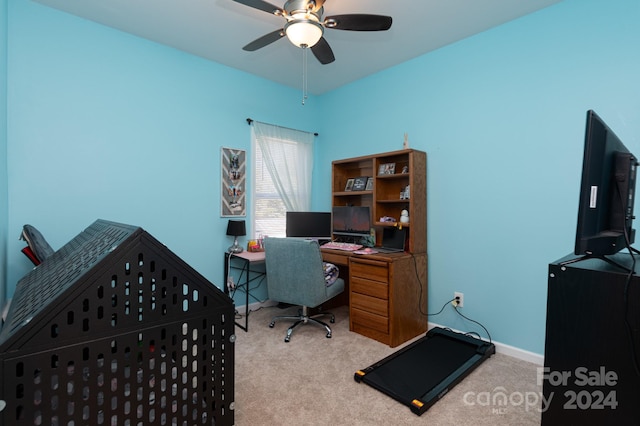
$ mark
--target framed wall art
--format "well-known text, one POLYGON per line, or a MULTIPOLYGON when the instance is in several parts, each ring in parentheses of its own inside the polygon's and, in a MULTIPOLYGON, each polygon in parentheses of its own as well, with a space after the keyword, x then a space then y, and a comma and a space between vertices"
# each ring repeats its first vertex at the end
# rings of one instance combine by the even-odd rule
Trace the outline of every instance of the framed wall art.
POLYGON ((246 154, 245 150, 228 148, 222 147, 221 152, 221 217, 227 217, 246 216, 246 154))

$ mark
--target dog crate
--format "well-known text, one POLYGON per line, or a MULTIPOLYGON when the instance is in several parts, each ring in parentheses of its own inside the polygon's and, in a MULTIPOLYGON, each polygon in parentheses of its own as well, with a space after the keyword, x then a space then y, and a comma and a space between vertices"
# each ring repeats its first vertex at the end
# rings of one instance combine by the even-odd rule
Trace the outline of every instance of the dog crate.
POLYGON ((83 425, 135 426, 150 425, 232 425, 234 421, 234 305, 230 298, 141 228, 99 219, 20 280, 0 335, 0 373, 2 380, 0 399, 0 424, 9 426, 30 425, 76 426, 83 425))

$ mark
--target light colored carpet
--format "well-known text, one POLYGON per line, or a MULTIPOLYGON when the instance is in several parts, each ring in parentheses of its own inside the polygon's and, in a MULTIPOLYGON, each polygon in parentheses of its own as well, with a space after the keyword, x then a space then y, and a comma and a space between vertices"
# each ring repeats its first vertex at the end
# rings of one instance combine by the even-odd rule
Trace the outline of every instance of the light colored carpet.
MULTIPOLYGON (((273 329, 267 326, 272 316, 296 313, 296 308, 281 309, 269 306, 250 313, 248 334, 236 326, 235 389, 235 424, 239 426, 268 425, 490 425, 540 425, 541 387, 537 383, 537 365, 497 353, 481 365, 421 416, 414 414, 408 407, 367 385, 354 380, 354 373, 371 365, 398 350, 349 331, 348 310, 345 306, 331 311, 336 315, 336 323, 331 325, 334 337, 327 339, 323 328, 309 324, 296 327, 289 343, 283 341, 289 321, 279 321, 273 329)), ((435 365, 425 368, 439 368, 435 365)))

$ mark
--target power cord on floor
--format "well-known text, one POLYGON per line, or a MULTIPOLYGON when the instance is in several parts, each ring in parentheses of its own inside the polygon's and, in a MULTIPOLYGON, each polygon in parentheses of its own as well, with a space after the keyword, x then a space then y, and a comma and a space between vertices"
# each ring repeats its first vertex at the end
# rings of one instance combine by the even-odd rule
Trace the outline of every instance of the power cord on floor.
MULTIPOLYGON (((469 318, 460 312, 458 306, 454 306, 455 311, 462 317, 467 320, 476 324, 483 328, 485 332, 486 333, 490 344, 492 343, 492 339, 491 336, 486 327, 479 322, 469 318)), ((466 333, 469 334, 471 333, 466 333)), ((473 333, 476 334, 478 333, 473 333)))
MULTIPOLYGON (((479 322, 469 318, 460 312, 458 306, 452 303, 458 299, 454 298, 444 303, 440 310, 436 313, 432 314, 427 314, 427 316, 435 316, 441 314, 444 310, 447 305, 451 304, 458 315, 459 315, 468 321, 472 322, 480 326, 485 332, 488 338, 489 343, 491 344, 492 340, 491 336, 486 327, 479 322)), ((476 335, 478 339, 482 340, 478 332, 469 332, 465 334, 471 336, 472 334, 476 335)))
MULTIPOLYGON (((259 311, 265 308, 265 307, 262 305, 255 309, 249 309, 247 314, 241 314, 236 308, 235 313, 235 319, 241 319, 251 314, 252 313, 259 311)), ((266 299, 262 301, 258 301, 259 303, 263 303, 267 301, 269 299, 266 299)))

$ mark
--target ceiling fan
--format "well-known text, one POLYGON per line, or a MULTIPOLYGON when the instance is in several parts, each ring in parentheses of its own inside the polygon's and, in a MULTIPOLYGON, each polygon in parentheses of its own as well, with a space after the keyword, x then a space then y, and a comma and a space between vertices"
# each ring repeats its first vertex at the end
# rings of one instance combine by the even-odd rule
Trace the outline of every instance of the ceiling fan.
POLYGON ((335 60, 333 51, 323 36, 325 29, 333 29, 355 31, 381 31, 388 30, 392 23, 392 18, 388 16, 367 14, 348 14, 329 16, 323 19, 325 0, 288 0, 282 8, 261 0, 233 0, 239 3, 287 19, 284 27, 262 36, 243 47, 244 51, 255 51, 272 43, 285 36, 295 45, 302 48, 309 48, 321 64, 329 64, 335 60))

